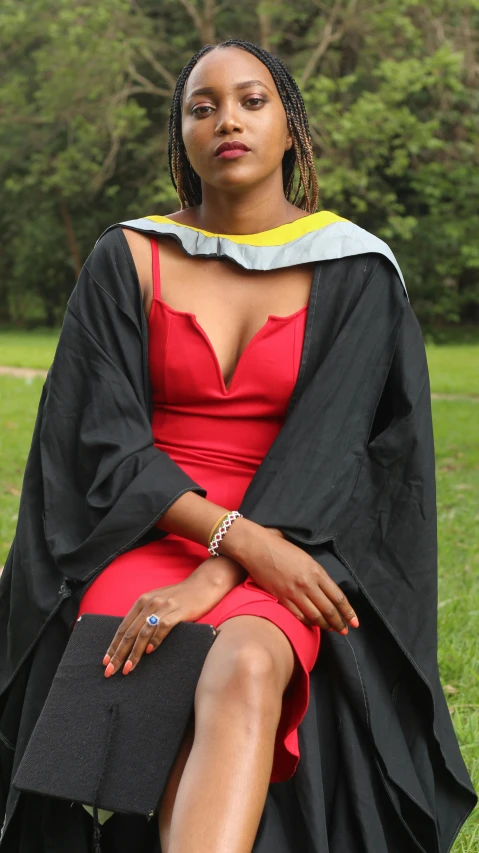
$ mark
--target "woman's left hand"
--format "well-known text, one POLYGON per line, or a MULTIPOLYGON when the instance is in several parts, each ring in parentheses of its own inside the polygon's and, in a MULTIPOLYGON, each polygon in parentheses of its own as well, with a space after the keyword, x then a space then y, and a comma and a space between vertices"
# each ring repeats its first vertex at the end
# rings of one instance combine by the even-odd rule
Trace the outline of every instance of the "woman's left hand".
POLYGON ((177 584, 162 587, 145 593, 138 599, 120 624, 103 660, 106 678, 114 674, 123 666, 125 676, 134 669, 145 652, 149 654, 157 648, 172 628, 180 622, 195 622, 216 606, 229 591, 247 577, 247 573, 239 563, 224 555, 208 558, 183 581, 177 584), (147 624, 146 619, 153 614, 160 616, 160 623, 155 627, 147 624))

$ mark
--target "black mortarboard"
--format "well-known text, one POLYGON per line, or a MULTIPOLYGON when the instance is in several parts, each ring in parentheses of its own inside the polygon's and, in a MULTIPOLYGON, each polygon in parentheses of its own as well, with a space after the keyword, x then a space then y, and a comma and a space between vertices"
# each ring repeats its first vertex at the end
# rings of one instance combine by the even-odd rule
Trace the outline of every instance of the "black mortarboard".
POLYGON ((12 783, 19 790, 57 797, 93 806, 95 847, 99 850, 98 808, 129 814, 152 816, 158 805, 194 709, 195 690, 206 656, 216 637, 216 629, 207 623, 179 622, 168 634, 154 653, 143 656, 136 668, 125 677, 120 671, 105 679, 102 659, 123 618, 85 613, 77 622, 58 667, 45 703, 12 783))

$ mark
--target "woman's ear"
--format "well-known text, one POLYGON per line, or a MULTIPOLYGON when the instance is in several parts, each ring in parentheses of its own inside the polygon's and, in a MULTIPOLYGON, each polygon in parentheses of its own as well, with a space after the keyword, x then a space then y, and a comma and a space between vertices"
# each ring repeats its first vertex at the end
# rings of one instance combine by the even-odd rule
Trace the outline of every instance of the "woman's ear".
POLYGON ((288 127, 288 132, 287 134, 285 147, 285 151, 287 151, 291 149, 293 145, 293 138, 288 127))

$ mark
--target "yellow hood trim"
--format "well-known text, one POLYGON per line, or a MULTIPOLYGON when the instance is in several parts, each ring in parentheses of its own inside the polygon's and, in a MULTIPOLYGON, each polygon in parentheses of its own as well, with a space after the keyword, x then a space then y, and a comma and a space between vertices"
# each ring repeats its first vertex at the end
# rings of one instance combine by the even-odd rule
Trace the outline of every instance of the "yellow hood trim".
POLYGON ((152 215, 144 218, 159 224, 179 226, 201 234, 207 237, 223 237, 232 242, 254 246, 274 246, 286 244, 310 233, 321 229, 333 223, 350 221, 329 211, 322 211, 299 218, 292 222, 261 232, 250 234, 236 235, 211 232, 188 225, 161 215, 152 215))

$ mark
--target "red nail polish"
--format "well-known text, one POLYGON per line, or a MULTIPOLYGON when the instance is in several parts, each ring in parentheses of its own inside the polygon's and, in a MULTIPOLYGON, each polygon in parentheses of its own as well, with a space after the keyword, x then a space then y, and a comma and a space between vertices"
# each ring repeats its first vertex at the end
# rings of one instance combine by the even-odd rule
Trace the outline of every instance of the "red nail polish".
POLYGON ((111 657, 107 654, 106 654, 103 660, 103 665, 106 666, 110 663, 111 657))
POLYGON ((114 670, 114 665, 111 663, 110 662, 106 668, 105 673, 104 672, 105 677, 110 677, 114 670))
POLYGON ((123 674, 127 675, 131 670, 133 668, 133 664, 131 660, 128 660, 125 664, 123 670, 123 674))
POLYGON ((146 653, 149 654, 154 650, 154 646, 152 644, 148 644, 147 648, 146 649, 146 653))
POLYGON ((347 635, 348 633, 348 629, 346 626, 344 629, 339 632, 342 635, 347 635))
POLYGON ((349 623, 352 627, 357 628, 359 627, 359 621, 357 616, 354 616, 350 621, 349 623))

